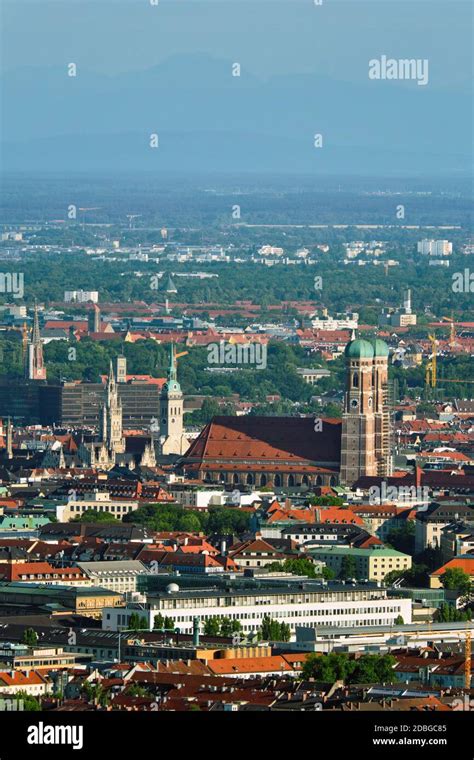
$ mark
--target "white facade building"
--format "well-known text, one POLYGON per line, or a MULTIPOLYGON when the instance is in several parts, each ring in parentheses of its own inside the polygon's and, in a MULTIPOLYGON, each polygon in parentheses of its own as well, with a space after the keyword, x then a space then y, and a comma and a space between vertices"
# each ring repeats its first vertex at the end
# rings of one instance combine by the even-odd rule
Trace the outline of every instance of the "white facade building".
POLYGON ((98 303, 99 297, 98 291, 88 291, 80 289, 81 290, 67 291, 64 292, 64 302, 72 302, 83 303, 87 302, 98 303))
POLYGON ((448 256, 452 254, 452 243, 447 240, 441 240, 425 239, 417 243, 417 249, 418 253, 437 257, 440 256, 448 256))
MULTIPOLYGON (((153 626, 154 616, 160 614, 172 618, 174 626, 184 633, 191 633, 193 629, 193 619, 197 616, 202 623, 215 616, 223 616, 240 621, 244 633, 254 632, 260 627, 265 617, 270 617, 281 623, 287 623, 294 634, 296 626, 313 627, 337 626, 348 627, 392 625, 400 615, 406 624, 412 621, 412 600, 404 598, 388 598, 386 589, 372 584, 347 585, 339 584, 327 585, 310 582, 275 585, 267 588, 237 588, 229 590, 223 588, 193 589, 180 590, 177 584, 170 584, 171 590, 148 595, 146 603, 140 606, 139 614, 148 618, 150 631, 153 626)), ((124 607, 107 607, 103 608, 102 629, 115 631, 128 628, 130 616, 137 611, 136 606, 130 605, 124 607)))

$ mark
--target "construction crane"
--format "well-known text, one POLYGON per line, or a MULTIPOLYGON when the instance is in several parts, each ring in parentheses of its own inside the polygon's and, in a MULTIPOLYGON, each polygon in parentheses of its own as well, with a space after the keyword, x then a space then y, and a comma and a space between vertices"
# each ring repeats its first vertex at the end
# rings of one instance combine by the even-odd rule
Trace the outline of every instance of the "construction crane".
POLYGON ((425 384, 433 388, 436 388, 437 382, 437 341, 434 335, 429 335, 428 337, 431 343, 431 354, 426 366, 425 375, 425 384))
POLYGON ((471 663, 472 659, 471 652, 471 631, 467 628, 465 639, 465 650, 464 673, 464 689, 469 690, 471 686, 471 663))
POLYGON ((184 352, 180 352, 175 354, 175 362, 177 366, 177 362, 178 358, 182 357, 186 355, 188 355, 189 352, 185 351, 184 352))

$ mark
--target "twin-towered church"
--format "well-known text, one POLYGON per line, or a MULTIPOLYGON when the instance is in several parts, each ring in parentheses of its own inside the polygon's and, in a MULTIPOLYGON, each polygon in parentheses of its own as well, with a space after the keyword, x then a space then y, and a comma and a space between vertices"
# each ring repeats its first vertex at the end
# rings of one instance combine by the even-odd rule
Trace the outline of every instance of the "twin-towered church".
POLYGON ((378 339, 373 342, 357 339, 350 342, 345 348, 346 368, 346 387, 342 419, 335 418, 318 420, 306 417, 217 416, 207 425, 180 461, 180 468, 187 476, 201 479, 205 482, 238 485, 285 487, 328 485, 352 485, 363 475, 384 477, 391 474, 390 411, 388 400, 388 346, 378 339))

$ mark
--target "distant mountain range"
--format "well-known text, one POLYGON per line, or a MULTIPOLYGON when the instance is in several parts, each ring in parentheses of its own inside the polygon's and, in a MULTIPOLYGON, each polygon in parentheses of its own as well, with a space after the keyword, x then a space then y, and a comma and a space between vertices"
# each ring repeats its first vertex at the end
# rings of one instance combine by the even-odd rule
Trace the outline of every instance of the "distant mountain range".
POLYGON ((67 76, 67 68, 25 68, 5 73, 0 83, 3 105, 1 140, 3 170, 30 171, 69 171, 138 170, 218 172, 313 172, 317 174, 365 174, 374 176, 440 174, 468 174, 472 169, 472 120, 470 99, 461 91, 450 92, 417 86, 416 82, 366 81, 360 84, 330 80, 312 74, 277 76, 263 82, 242 69, 240 77, 232 77, 232 62, 203 55, 175 56, 153 68, 109 77, 78 68, 77 78, 67 76), (159 134, 159 148, 149 148, 150 134, 159 134), (313 147, 314 134, 323 134, 323 148, 313 147))

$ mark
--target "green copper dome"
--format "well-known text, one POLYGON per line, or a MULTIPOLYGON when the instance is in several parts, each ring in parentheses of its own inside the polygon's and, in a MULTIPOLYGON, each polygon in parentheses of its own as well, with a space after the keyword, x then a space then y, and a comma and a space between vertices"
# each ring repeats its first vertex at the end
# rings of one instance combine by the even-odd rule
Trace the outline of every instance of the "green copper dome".
POLYGON ((345 351, 345 356, 350 359, 370 359, 374 357, 374 349, 371 343, 365 340, 360 339, 356 339, 347 344, 345 351))
POLYGON ((375 339, 377 340, 373 341, 374 355, 376 357, 389 357, 389 349, 387 345, 384 341, 380 339, 375 339))

